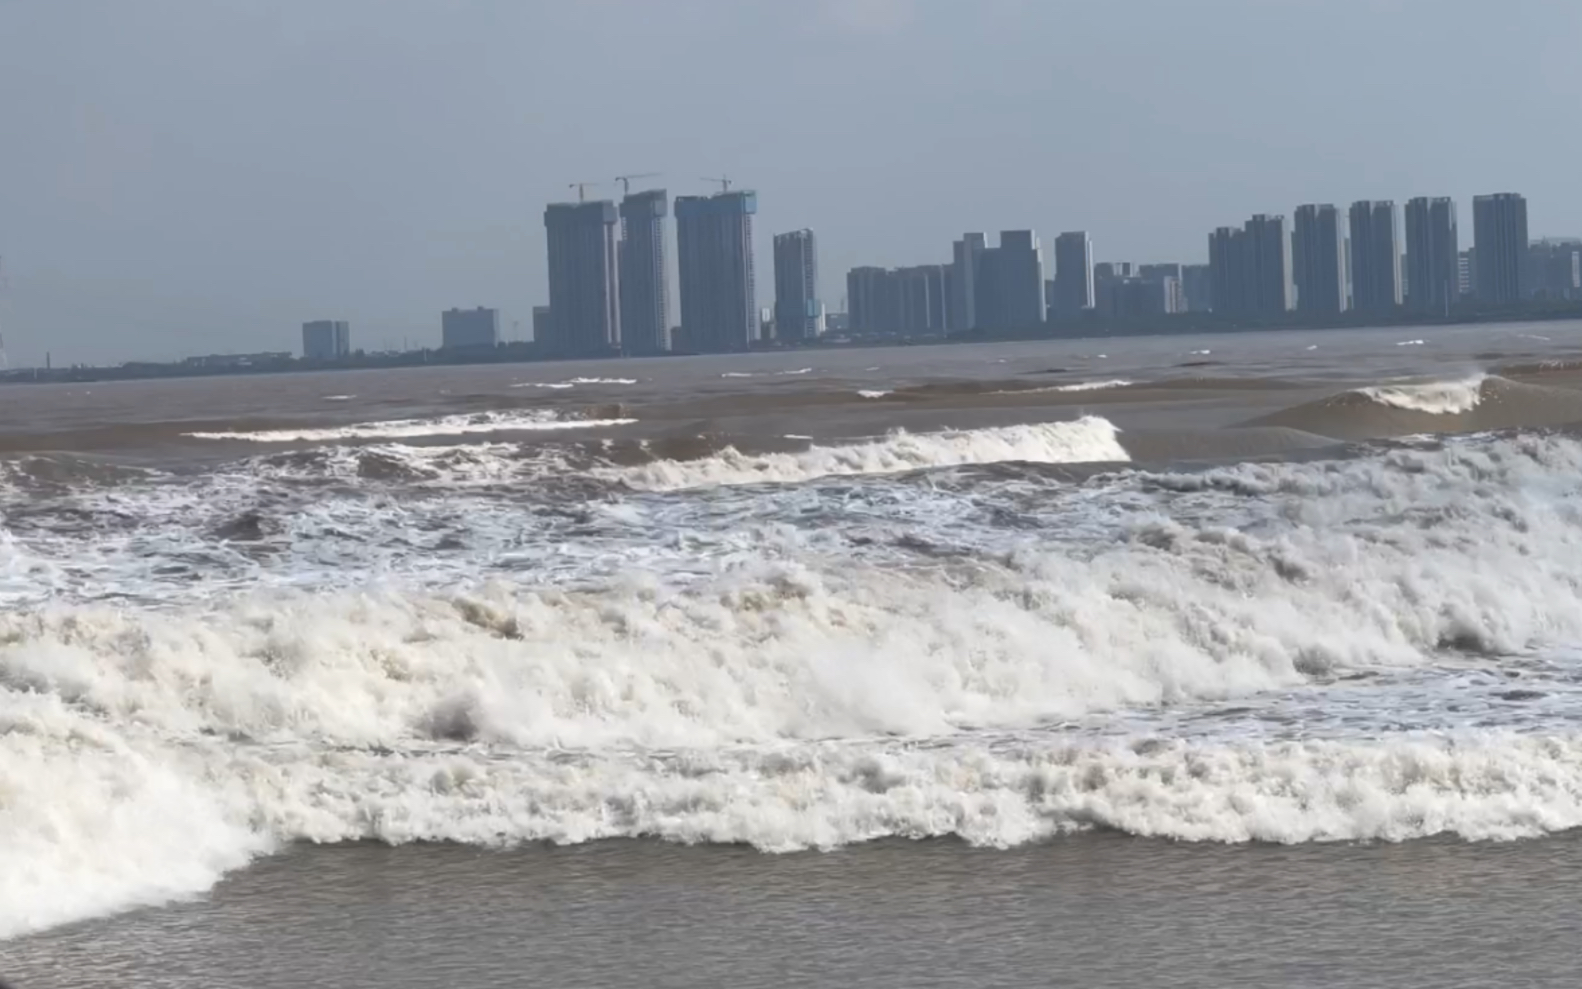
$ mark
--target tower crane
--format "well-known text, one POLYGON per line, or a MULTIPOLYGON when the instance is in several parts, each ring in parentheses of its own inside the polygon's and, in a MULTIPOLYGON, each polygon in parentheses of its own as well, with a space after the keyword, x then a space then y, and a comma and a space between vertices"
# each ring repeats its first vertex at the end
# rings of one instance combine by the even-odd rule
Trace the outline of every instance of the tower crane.
POLYGON ((729 177, 704 177, 702 181, 721 183, 721 190, 722 194, 729 191, 732 181, 729 177))
POLYGON ((579 197, 579 202, 585 202, 585 191, 587 187, 599 185, 601 183, 593 182, 574 182, 569 184, 568 187, 577 189, 579 197))
POLYGON ((657 177, 662 173, 656 172, 649 172, 618 176, 613 181, 621 183, 623 188, 623 196, 630 196, 630 182, 633 180, 657 177))

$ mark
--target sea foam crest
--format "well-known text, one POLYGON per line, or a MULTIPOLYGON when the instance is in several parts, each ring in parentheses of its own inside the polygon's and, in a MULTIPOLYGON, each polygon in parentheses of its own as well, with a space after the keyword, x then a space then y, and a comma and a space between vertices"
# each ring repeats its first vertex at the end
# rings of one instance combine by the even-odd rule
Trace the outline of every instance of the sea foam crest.
POLYGON ((263 443, 308 442, 330 442, 350 440, 385 440, 500 432, 584 429, 625 425, 637 421, 629 418, 586 419, 580 418, 564 418, 546 410, 519 410, 459 414, 427 419, 409 419, 362 423, 335 427, 217 432, 191 432, 183 435, 196 439, 245 441, 263 443))
POLYGON ((1072 421, 926 433, 893 432, 881 440, 837 446, 818 446, 796 453, 744 454, 732 448, 695 461, 664 460, 632 468, 610 469, 604 475, 643 490, 673 490, 711 486, 801 482, 822 477, 897 473, 926 468, 1015 461, 1049 463, 1125 462, 1131 458, 1118 440, 1118 429, 1106 419, 1091 416, 1072 421))
POLYGON ((1396 383, 1360 388, 1356 392, 1379 404, 1395 408, 1432 414, 1455 415, 1471 412, 1481 403, 1487 374, 1477 373, 1458 379, 1412 383, 1396 383))

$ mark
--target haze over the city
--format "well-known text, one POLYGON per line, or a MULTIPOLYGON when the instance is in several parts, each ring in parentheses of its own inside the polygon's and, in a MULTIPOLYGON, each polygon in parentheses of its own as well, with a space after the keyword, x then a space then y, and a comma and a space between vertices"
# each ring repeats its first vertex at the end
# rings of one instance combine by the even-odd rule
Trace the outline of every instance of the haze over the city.
POLYGON ((1533 236, 1582 233, 1581 136, 1572 124, 1581 83, 1582 6, 1568 0, 1137 0, 1124 6, 1067 0, 471 0, 444 4, 420 0, 0 0, 0 329, 12 364, 157 358, 238 350, 294 349, 304 319, 349 319, 367 349, 436 338, 439 311, 454 306, 499 306, 507 338, 525 335, 532 306, 546 301, 543 207, 588 180, 590 197, 618 196, 615 174, 649 172, 672 194, 709 191, 702 177, 723 175, 759 192, 759 263, 774 232, 814 228, 829 303, 847 267, 944 262, 961 231, 1033 227, 1047 243, 1058 230, 1090 230, 1097 259, 1204 261, 1207 232, 1258 211, 1289 215, 1298 203, 1448 194, 1466 205, 1476 193, 1520 190, 1531 202, 1533 236))

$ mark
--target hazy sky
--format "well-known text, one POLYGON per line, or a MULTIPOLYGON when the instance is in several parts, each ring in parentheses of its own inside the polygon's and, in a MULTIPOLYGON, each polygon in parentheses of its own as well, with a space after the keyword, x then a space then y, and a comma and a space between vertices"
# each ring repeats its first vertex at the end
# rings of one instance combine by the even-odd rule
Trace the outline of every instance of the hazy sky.
POLYGON ((0 0, 0 325, 12 364, 149 357, 297 347, 304 318, 349 318, 357 347, 438 341, 438 311, 450 306, 498 305, 507 330, 546 300, 542 205, 575 195, 567 183, 658 170, 672 194, 708 191, 700 177, 725 174, 759 191, 760 300, 772 301, 771 233, 807 226, 818 233, 823 297, 837 307, 850 265, 943 262, 960 231, 1032 226, 1047 240, 1060 229, 1090 229, 1099 260, 1203 260, 1211 227, 1307 202, 1449 194, 1460 200, 1463 241, 1471 241, 1470 196, 1513 189, 1529 196, 1533 234, 1582 234, 1582 4, 1575 0, 169 0, 0 0))

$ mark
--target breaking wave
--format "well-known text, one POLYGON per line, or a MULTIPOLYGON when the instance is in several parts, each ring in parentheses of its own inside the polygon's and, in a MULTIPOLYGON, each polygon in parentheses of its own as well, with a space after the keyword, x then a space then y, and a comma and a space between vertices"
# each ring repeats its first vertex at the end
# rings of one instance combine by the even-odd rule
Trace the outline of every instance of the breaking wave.
POLYGON ((1245 464, 1192 473, 1122 473, 1028 491, 1024 511, 1052 511, 1020 547, 949 566, 876 566, 780 524, 753 523, 735 555, 688 581, 661 581, 648 569, 567 589, 491 584, 436 593, 372 584, 357 592, 278 591, 156 611, 92 604, 0 611, 0 937, 206 889, 225 871, 295 841, 454 841, 480 845, 645 836, 692 842, 746 842, 765 850, 825 848, 888 836, 954 835, 980 845, 1009 846, 1094 826, 1193 841, 1401 840, 1436 834, 1509 840, 1582 826, 1582 742, 1571 707, 1545 708, 1545 695, 1576 691, 1582 660, 1551 647, 1582 641, 1582 595, 1576 578, 1582 445, 1560 436, 1523 436, 1400 450, 1346 462, 1245 464), (1125 505, 1136 517, 1080 544, 1069 542, 1125 505), (1400 730, 1436 707, 1455 721, 1453 730, 1400 730))
POLYGON ((561 390, 571 389, 583 385, 632 385, 637 383, 637 379, 626 378, 577 377, 568 380, 555 382, 522 382, 511 385, 512 388, 527 388, 561 390))
POLYGON ((386 440, 502 432, 583 429, 626 425, 637 421, 629 418, 611 418, 599 419, 565 418, 543 410, 497 411, 453 415, 428 419, 411 419, 364 423, 335 427, 223 432, 191 432, 183 435, 196 439, 245 441, 263 443, 309 442, 330 442, 350 440, 386 440))
POLYGON ((1444 433, 1561 426, 1582 422, 1582 390, 1515 382, 1500 376, 1477 374, 1463 378, 1415 383, 1394 382, 1356 389, 1250 420, 1248 425, 1288 427, 1339 439, 1366 439, 1444 433))
POLYGON ((1358 393, 1380 404, 1396 408, 1438 415, 1460 415, 1471 411, 1479 405, 1483 397, 1483 387, 1488 375, 1477 373, 1458 380, 1383 385, 1356 389, 1358 393))
POLYGON ((1117 439, 1118 431, 1108 420, 1092 416, 1072 421, 916 434, 897 430, 882 440, 838 446, 817 446, 795 453, 744 454, 732 448, 702 459, 690 461, 666 460, 605 473, 635 489, 672 490, 717 486, 768 483, 796 483, 829 476, 886 474, 938 467, 1018 461, 1055 464, 1074 463, 1123 462, 1131 459, 1117 439))
POLYGON ((1063 392, 1080 392, 1129 387, 1134 383, 1123 379, 1111 379, 1098 381, 1081 382, 1058 386, 1053 390, 1063 392))
POLYGON ((811 366, 797 369, 774 371, 723 372, 720 377, 730 379, 744 379, 766 377, 800 376, 810 374, 814 370, 811 366))

